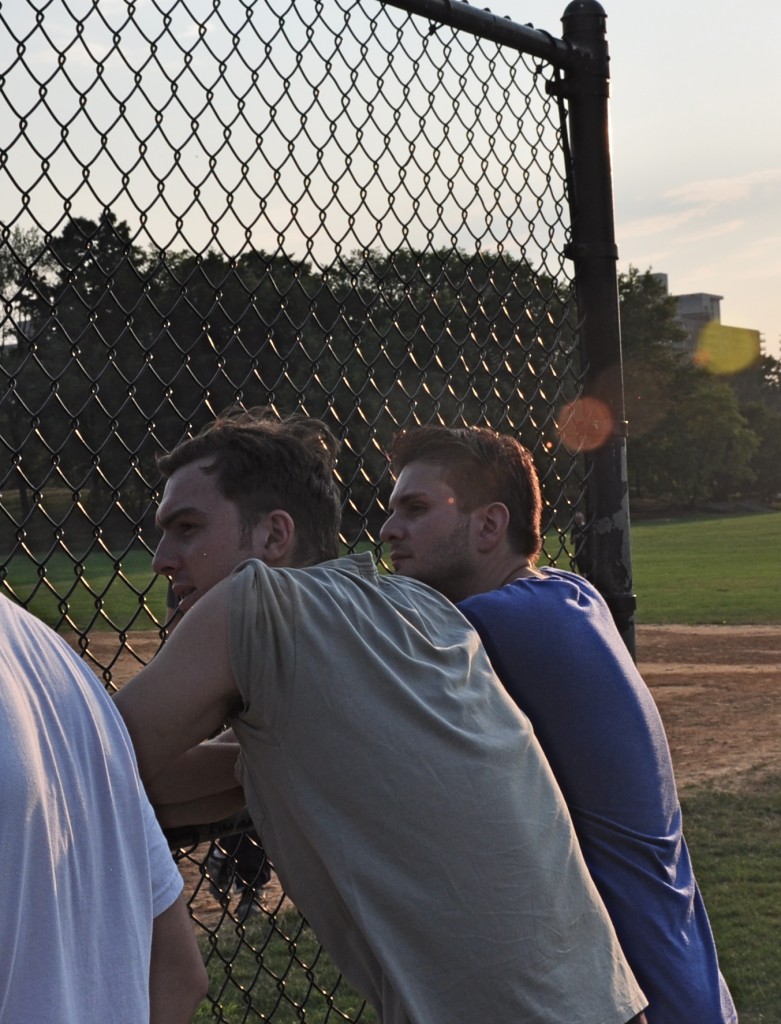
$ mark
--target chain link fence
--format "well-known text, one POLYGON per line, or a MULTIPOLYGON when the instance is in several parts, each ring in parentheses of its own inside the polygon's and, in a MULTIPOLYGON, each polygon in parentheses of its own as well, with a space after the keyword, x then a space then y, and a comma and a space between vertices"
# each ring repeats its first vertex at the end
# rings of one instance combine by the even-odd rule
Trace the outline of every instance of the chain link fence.
MULTIPOLYGON (((390 486, 384 452, 395 430, 414 423, 481 424, 516 434, 534 453, 545 487, 547 561, 573 565, 571 530, 576 511, 598 523, 599 503, 588 489, 597 477, 587 439, 600 417, 581 415, 593 358, 583 358, 584 293, 571 260, 576 211, 568 130, 569 96, 561 71, 588 60, 571 44, 453 1, 390 4, 367 0, 152 0, 146 4, 17 0, 1 3, 0 320, 0 575, 3 591, 65 633, 112 689, 152 656, 162 637, 165 588, 150 572, 159 481, 155 458, 233 403, 319 415, 343 439, 344 545, 375 547, 390 486)), ((278 885, 252 835, 243 837, 245 859, 226 838, 223 851, 202 831, 178 853, 213 983, 199 1020, 372 1021, 373 1015, 340 979, 278 885)))

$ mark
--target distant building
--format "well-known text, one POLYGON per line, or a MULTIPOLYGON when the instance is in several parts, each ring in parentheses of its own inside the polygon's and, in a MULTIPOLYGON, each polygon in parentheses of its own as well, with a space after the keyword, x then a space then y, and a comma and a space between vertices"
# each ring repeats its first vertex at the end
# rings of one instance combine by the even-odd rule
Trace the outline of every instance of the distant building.
POLYGON ((684 344, 690 353, 694 353, 697 347, 698 339, 703 329, 711 322, 721 324, 720 305, 723 296, 706 293, 693 293, 674 296, 677 304, 677 318, 682 327, 687 331, 687 340, 684 344))
MULTIPOLYGON (((707 366, 715 360, 726 368, 717 372, 734 372, 751 364, 761 353, 761 332, 749 328, 733 327, 721 324, 720 303, 724 296, 701 292, 673 296, 677 305, 677 320, 686 333, 686 337, 679 347, 698 363, 707 366)), ((669 295, 668 276, 662 272, 653 275, 664 287, 669 295)))

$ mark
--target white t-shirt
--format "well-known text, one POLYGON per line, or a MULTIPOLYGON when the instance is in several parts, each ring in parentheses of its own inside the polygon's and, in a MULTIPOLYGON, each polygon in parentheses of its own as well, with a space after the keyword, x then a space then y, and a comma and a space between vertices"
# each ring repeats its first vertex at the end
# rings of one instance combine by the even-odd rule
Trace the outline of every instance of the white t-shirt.
POLYGON ((130 739, 119 715, 101 683, 65 642, 31 615, 2 596, 0 600, 0 819, 0 1023, 14 1024, 144 1024, 149 1018, 149 972, 153 918, 169 908, 182 890, 182 880, 140 782, 130 739))

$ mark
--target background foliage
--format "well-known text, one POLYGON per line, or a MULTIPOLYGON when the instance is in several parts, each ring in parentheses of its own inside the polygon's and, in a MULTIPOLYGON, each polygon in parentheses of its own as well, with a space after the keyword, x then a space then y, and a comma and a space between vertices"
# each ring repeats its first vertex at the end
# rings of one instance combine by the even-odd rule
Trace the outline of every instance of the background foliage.
POLYGON ((325 268, 282 255, 250 251, 232 259, 218 250, 155 252, 134 244, 128 225, 107 211, 97 222, 75 217, 54 237, 15 228, 0 247, 0 283, 5 304, 0 353, 0 436, 14 465, 2 488, 18 491, 18 522, 34 534, 41 491, 63 487, 75 493, 74 508, 62 527, 72 537, 91 523, 91 535, 132 537, 149 519, 157 478, 154 458, 235 401, 322 416, 348 443, 344 477, 347 516, 362 528, 375 514, 377 485, 387 471, 383 451, 395 426, 414 422, 418 406, 450 422, 487 422, 518 432, 536 454, 552 508, 570 504, 582 481, 549 470, 560 446, 555 427, 556 407, 576 396, 580 385, 571 287, 506 252, 397 249, 391 254, 368 251, 342 256, 325 268))
POLYGON ((761 356, 755 363, 736 375, 715 376, 696 364, 682 346, 685 333, 676 319, 676 304, 659 279, 650 270, 643 273, 634 268, 619 278, 626 409, 630 434, 628 446, 630 493, 634 498, 658 500, 692 508, 710 501, 725 501, 749 495, 767 504, 781 494, 781 363, 770 356, 761 356))

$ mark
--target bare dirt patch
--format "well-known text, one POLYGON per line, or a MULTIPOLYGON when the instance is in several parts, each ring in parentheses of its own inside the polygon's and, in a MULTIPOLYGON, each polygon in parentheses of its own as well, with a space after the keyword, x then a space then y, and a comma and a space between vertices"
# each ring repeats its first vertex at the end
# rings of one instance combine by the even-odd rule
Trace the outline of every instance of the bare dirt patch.
POLYGON ((680 789, 708 781, 721 788, 738 789, 747 778, 755 778, 757 772, 781 771, 781 626, 641 626, 637 628, 637 663, 653 694, 665 724, 680 789))

